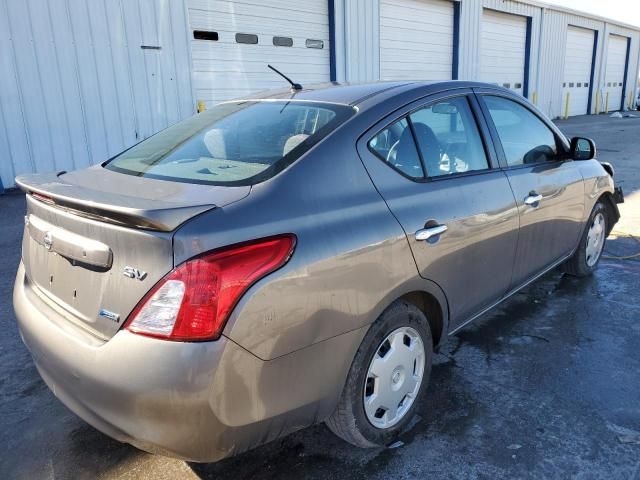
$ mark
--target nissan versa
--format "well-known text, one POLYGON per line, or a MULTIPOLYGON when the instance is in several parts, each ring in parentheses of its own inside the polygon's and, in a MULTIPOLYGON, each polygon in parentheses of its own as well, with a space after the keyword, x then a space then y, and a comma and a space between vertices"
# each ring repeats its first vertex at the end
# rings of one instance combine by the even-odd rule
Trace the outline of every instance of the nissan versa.
POLYGON ((570 275, 585 276, 596 269, 607 236, 618 219, 622 192, 614 186, 612 167, 594 160, 595 146, 589 138, 568 139, 526 99, 499 87, 470 82, 407 82, 322 87, 281 91, 221 104, 156 134, 103 164, 79 171, 26 175, 16 179, 28 199, 21 259, 13 296, 20 332, 44 381, 64 404, 89 423, 114 438, 150 451, 195 461, 216 461, 320 421, 345 440, 362 447, 388 444, 407 426, 427 389, 434 351, 446 338, 547 271, 559 265, 570 275))

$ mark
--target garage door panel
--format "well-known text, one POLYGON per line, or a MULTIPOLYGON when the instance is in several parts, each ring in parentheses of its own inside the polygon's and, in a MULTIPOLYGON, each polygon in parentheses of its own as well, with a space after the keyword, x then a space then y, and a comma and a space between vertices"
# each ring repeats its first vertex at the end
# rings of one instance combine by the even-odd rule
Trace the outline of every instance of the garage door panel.
POLYGON ((383 18, 385 19, 381 19, 381 39, 383 34, 389 36, 388 28, 393 29, 399 29, 414 32, 424 33, 425 29, 428 29, 430 33, 437 33, 452 36, 452 30, 448 23, 451 19, 444 20, 443 23, 436 24, 415 20, 407 21, 409 20, 383 18))
MULTIPOLYGON (((291 12, 324 14, 326 11, 326 5, 321 2, 293 2, 290 0, 273 0, 257 4, 258 7, 264 7, 276 9, 279 11, 286 11, 291 12)), ((240 8, 246 8, 246 5, 251 5, 256 2, 246 1, 239 2, 236 0, 217 0, 215 5, 212 6, 212 0, 188 0, 189 9, 208 11, 213 8, 216 11, 225 11, 229 12, 236 11, 240 8)))
MULTIPOLYGON (((240 95, 244 95, 271 89, 280 89, 287 85, 277 77, 271 80, 265 80, 265 73, 227 72, 223 73, 209 72, 201 72, 194 74, 193 82, 198 94, 198 99, 201 100, 219 102, 225 100, 236 98, 240 95), (225 94, 218 97, 210 96, 208 92, 216 92, 225 94)), ((305 84, 317 83, 313 75, 298 75, 295 80, 304 85, 305 84)))
MULTIPOLYGON (((568 25, 565 52, 563 86, 563 108, 566 108, 566 100, 567 92, 570 96, 568 116, 581 115, 588 113, 588 108, 590 89, 589 87, 592 68, 592 63, 594 40, 595 36, 593 30, 568 25)), ((566 110, 562 113, 567 114, 566 110)))
POLYGON ((416 14, 425 16, 441 14, 446 15, 451 5, 447 1, 433 0, 383 0, 384 5, 393 9, 391 10, 397 12, 405 10, 402 12, 417 10, 416 14), (428 4, 429 8, 427 11, 424 7, 428 4))
MULTIPOLYGON (((232 72, 198 72, 194 74, 194 82, 198 83, 201 88, 216 88, 219 86, 227 86, 230 82, 234 84, 243 86, 252 85, 254 90, 273 88, 281 88, 287 86, 277 75, 272 79, 265 79, 265 74, 262 72, 230 71, 232 72)), ((295 80, 303 84, 306 83, 315 82, 315 74, 311 73, 298 73, 295 80)), ((288 66, 292 68, 296 66, 288 66)))
POLYGON ((482 81, 504 85, 508 84, 511 89, 521 94, 523 93, 525 62, 527 18, 525 17, 485 9, 482 15, 480 61, 480 76, 482 81))
MULTIPOLYGON (((445 47, 452 46, 453 36, 450 32, 439 33, 437 36, 421 39, 423 33, 419 31, 406 29, 399 29, 396 33, 392 34, 388 33, 381 35, 381 41, 384 41, 384 47, 388 49, 388 44, 385 42, 391 42, 397 45, 407 47, 418 48, 424 45, 437 45, 445 47)), ((451 51, 447 53, 451 56, 451 51)))
MULTIPOLYGON (((443 62, 447 62, 451 59, 451 55, 446 53, 446 51, 451 45, 442 45, 426 44, 419 46, 407 45, 407 43, 395 42, 389 42, 389 45, 381 49, 381 57, 389 58, 393 59, 396 58, 396 54, 400 55, 404 54, 408 55, 407 60, 412 63, 416 63, 416 58, 428 55, 430 60, 435 66, 443 62)), ((450 65, 446 65, 450 70, 450 65)))
POLYGON ((523 59, 525 52, 525 48, 520 48, 516 45, 501 47, 497 45, 488 45, 485 47, 483 47, 483 53, 487 56, 500 56, 504 54, 516 57, 520 59, 523 59))
POLYGON ((381 0, 380 11, 380 76, 382 80, 406 79, 451 80, 453 55, 453 2, 446 0, 381 0))
POLYGON ((267 69, 266 64, 272 64, 298 82, 305 85, 330 81, 329 68, 330 60, 328 14, 328 3, 314 0, 301 0, 294 2, 259 0, 244 0, 240 2, 225 0, 188 0, 190 29, 218 32, 218 41, 191 40, 192 75, 196 99, 211 104, 264 90, 287 86, 285 81, 267 69), (236 43, 236 33, 257 35, 258 44, 236 43), (274 46, 272 41, 275 36, 292 38, 292 47, 274 46), (306 44, 307 39, 322 40, 322 48, 308 48, 306 44))
MULTIPOLYGON (((270 76, 274 73, 267 69, 266 64, 277 59, 264 58, 265 63, 248 63, 241 59, 230 61, 221 61, 217 60, 211 61, 194 61, 194 66, 198 72, 221 72, 225 75, 230 75, 234 73, 243 74, 249 74, 253 73, 264 76, 270 76)), ((303 75, 313 79, 316 76, 324 74, 326 69, 326 64, 311 64, 304 62, 304 58, 297 61, 279 61, 278 66, 286 71, 299 82, 303 75)))
POLYGON ((526 30, 522 30, 523 25, 526 25, 526 20, 523 16, 518 19, 519 23, 516 24, 492 22, 483 22, 483 35, 488 38, 492 38, 498 40, 508 37, 511 39, 520 41, 525 39, 526 35, 526 30))
MULTIPOLYGON (((319 51, 311 57, 305 57, 306 47, 302 46, 296 47, 298 39, 294 38, 294 47, 281 47, 274 50, 271 46, 255 45, 246 45, 242 55, 242 59, 248 62, 257 62, 264 61, 266 55, 273 57, 286 62, 293 61, 298 61, 307 64, 326 65, 329 59, 329 52, 326 48, 319 51)), ((228 48, 220 48, 212 42, 201 41, 194 41, 192 48, 192 59, 202 61, 230 61, 239 59, 237 53, 228 48)))
POLYGON ((381 22, 386 25, 397 26, 397 21, 406 24, 415 24, 416 26, 425 25, 429 27, 439 27, 443 25, 447 25, 451 18, 451 7, 445 4, 444 8, 439 8, 437 5, 427 11, 425 8, 424 1, 418 2, 411 2, 416 7, 406 8, 392 7, 386 3, 385 4, 388 9, 384 11, 385 15, 381 18, 381 22))
POLYGON ((313 23, 281 19, 277 21, 255 17, 241 17, 230 14, 223 14, 209 15, 205 12, 199 12, 190 14, 190 25, 193 30, 217 31, 222 39, 224 37, 223 33, 229 34, 229 38, 234 39, 236 33, 250 33, 274 36, 295 36, 328 40, 328 23, 313 23))
MULTIPOLYGON (((405 62, 390 62, 397 72, 404 72, 409 73, 417 71, 417 67, 409 65, 405 62)), ((441 74, 450 74, 450 69, 444 67, 440 67, 430 66, 429 70, 420 70, 422 71, 426 71, 441 74)))
POLYGON ((609 106, 610 110, 619 110, 622 101, 624 77, 627 55, 627 37, 611 34, 609 37, 605 75, 605 80, 604 95, 609 95, 609 106))
MULTIPOLYGON (((428 51, 424 50, 419 52, 402 50, 386 50, 381 52, 381 61, 398 64, 398 65, 403 64, 409 69, 414 68, 413 60, 417 53, 424 53, 428 51)), ((431 60, 437 63, 432 67, 435 68, 440 66, 445 70, 450 70, 450 67, 446 63, 449 58, 447 55, 440 52, 436 49, 430 53, 431 60)))
POLYGON ((189 0, 190 14, 204 18, 218 18, 222 19, 235 18, 239 26, 244 22, 267 21, 276 22, 292 22, 308 24, 328 23, 327 11, 326 7, 316 11, 312 9, 317 2, 304 1, 300 2, 291 2, 290 5, 299 5, 303 7, 298 9, 284 8, 276 8, 269 2, 233 2, 221 0, 202 2, 196 2, 189 0), (198 3, 197 8, 193 3, 198 3))

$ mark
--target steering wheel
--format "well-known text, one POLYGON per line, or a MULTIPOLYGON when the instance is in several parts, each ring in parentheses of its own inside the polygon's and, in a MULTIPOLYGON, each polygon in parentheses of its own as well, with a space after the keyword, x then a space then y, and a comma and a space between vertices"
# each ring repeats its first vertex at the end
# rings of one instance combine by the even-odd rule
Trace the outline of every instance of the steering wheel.
POLYGON ((400 140, 397 140, 390 148, 386 157, 386 162, 395 164, 396 159, 397 155, 398 145, 399 147, 400 140))

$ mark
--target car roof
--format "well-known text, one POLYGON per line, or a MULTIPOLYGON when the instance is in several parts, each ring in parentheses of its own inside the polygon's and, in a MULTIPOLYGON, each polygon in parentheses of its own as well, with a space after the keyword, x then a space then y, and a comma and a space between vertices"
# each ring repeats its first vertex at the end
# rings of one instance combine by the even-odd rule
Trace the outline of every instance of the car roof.
POLYGON ((374 97, 388 97, 401 92, 416 89, 424 89, 426 94, 430 90, 437 91, 451 89, 478 87, 499 88, 497 85, 478 82, 464 81, 382 81, 366 83, 340 83, 334 82, 305 86, 302 90, 294 91, 288 88, 259 92, 234 100, 292 100, 313 101, 356 106, 374 97))

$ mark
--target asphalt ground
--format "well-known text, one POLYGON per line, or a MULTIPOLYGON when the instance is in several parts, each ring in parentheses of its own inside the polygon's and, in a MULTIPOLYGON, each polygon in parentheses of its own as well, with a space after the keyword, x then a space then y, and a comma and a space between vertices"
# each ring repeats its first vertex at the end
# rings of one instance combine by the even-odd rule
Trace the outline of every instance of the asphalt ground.
POLYGON ((208 478, 257 479, 342 478, 353 479, 396 478, 596 478, 640 480, 640 258, 617 259, 640 252, 640 242, 626 235, 640 234, 640 118, 616 119, 590 116, 557 122, 568 135, 591 136, 599 146, 599 159, 614 164, 617 181, 625 187, 627 201, 622 207, 623 219, 606 245, 606 256, 594 277, 575 280, 554 270, 453 337, 437 355, 427 396, 413 425, 401 438, 401 447, 360 450, 334 437, 324 425, 314 426, 244 454, 215 464, 193 464, 145 453, 101 434, 68 411, 44 385, 19 337, 11 304, 13 282, 19 259, 25 202, 21 194, 0 195, 0 421, 0 478, 208 478))

